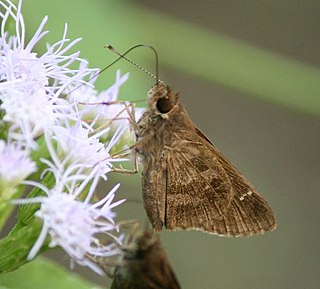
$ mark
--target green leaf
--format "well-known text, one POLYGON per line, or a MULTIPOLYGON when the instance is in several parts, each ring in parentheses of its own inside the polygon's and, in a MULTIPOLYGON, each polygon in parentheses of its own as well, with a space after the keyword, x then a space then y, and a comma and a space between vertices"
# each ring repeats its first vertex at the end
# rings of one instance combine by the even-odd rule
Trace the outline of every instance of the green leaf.
POLYGON ((0 283, 4 288, 19 289, 54 289, 58 288, 79 289, 83 289, 102 288, 94 284, 90 283, 77 275, 77 274, 71 272, 67 272, 51 261, 44 258, 39 258, 23 266, 14 272, 9 273, 0 275, 0 283))
MULTIPOLYGON (((40 204, 25 204, 19 206, 18 213, 18 222, 7 236, 0 241, 0 272, 9 272, 18 268, 27 262, 27 257, 32 247, 40 234, 42 223, 40 219, 34 217, 34 213, 39 209, 40 204)), ((55 181, 53 174, 47 173, 43 179, 42 184, 49 188, 53 186, 55 181)), ((35 188, 29 193, 28 197, 30 198, 44 195, 43 191, 37 187, 33 187, 35 188)), ((48 239, 40 250, 42 252, 48 249, 48 239)))
POLYGON ((14 208, 14 205, 10 204, 9 200, 5 197, 9 194, 11 199, 18 198, 23 192, 24 188, 25 187, 21 185, 16 188, 13 188, 13 190, 15 190, 12 195, 2 188, 1 189, 1 184, 0 187, 0 232, 3 227, 11 213, 14 208))
MULTIPOLYGON (((34 213, 39 209, 40 205, 41 204, 36 204, 32 203, 34 204, 28 204, 20 205, 19 209, 18 210, 18 222, 21 224, 25 225, 32 221, 34 217, 34 213)), ((41 184, 50 189, 51 188, 53 187, 55 183, 55 179, 53 174, 49 172, 47 172, 44 177, 41 181, 41 184)), ((36 187, 35 186, 29 194, 28 194, 27 198, 32 198, 40 196, 46 196, 46 195, 40 188, 36 187)))
MULTIPOLYGON (((22 265, 28 262, 27 257, 31 249, 38 237, 40 233, 41 227, 41 223, 40 219, 35 219, 27 226, 20 226, 14 230, 6 237, 0 240, 0 273, 14 271, 22 265)), ((45 245, 41 247, 41 251, 48 249, 45 243, 45 245)))

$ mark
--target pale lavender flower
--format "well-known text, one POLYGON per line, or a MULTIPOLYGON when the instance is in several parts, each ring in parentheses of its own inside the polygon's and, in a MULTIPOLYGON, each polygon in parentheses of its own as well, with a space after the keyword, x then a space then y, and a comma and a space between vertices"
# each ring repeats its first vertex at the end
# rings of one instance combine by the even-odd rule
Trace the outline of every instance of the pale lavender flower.
POLYGON ((46 196, 11 201, 17 204, 40 203, 42 207, 34 214, 43 221, 42 231, 28 256, 29 260, 35 257, 49 234, 51 239, 49 247, 61 246, 76 264, 89 267, 100 275, 104 272, 92 260, 96 257, 107 258, 119 254, 119 245, 122 237, 118 233, 118 227, 114 221, 115 215, 112 209, 121 204, 124 200, 113 202, 115 192, 119 185, 115 186, 102 200, 92 204, 92 198, 95 194, 96 187, 101 178, 106 179, 106 173, 112 171, 112 163, 124 159, 112 159, 109 153, 110 149, 118 142, 125 128, 118 127, 118 132, 114 134, 108 145, 101 144, 95 135, 88 136, 89 131, 78 123, 69 128, 56 127, 50 132, 45 133, 46 144, 52 161, 41 159, 48 167, 43 173, 50 173, 54 179, 55 185, 51 190, 40 183, 32 181, 22 182, 40 188, 46 196))
POLYGON ((29 88, 35 90, 39 88, 44 88, 50 97, 59 95, 63 89, 75 81, 80 83, 84 83, 84 77, 97 72, 97 69, 87 69, 87 62, 79 57, 80 51, 67 55, 65 54, 77 43, 82 39, 79 38, 72 41, 66 38, 67 30, 67 25, 65 25, 65 29, 63 33, 62 39, 51 46, 47 45, 47 52, 40 56, 33 52, 34 47, 49 31, 42 31, 49 17, 45 16, 39 27, 27 45, 25 42, 25 27, 21 9, 22 1, 19 1, 17 8, 11 1, 7 0, 7 4, 0 2, 0 3, 6 10, 6 14, 0 15, 2 19, 0 43, 2 60, 0 68, 1 80, 11 81, 19 85, 23 79, 23 86, 30 84, 29 88), (15 35, 7 35, 5 28, 10 16, 15 21, 16 27, 15 35), (70 65, 77 61, 80 69, 71 69, 70 65), (48 79, 53 79, 54 83, 49 86, 48 79))
POLYGON ((46 133, 45 136, 46 142, 51 158, 55 163, 55 165, 63 170, 71 164, 74 169, 73 174, 89 176, 90 175, 95 178, 101 177, 106 179, 106 174, 113 170, 113 163, 127 161, 127 159, 121 158, 112 158, 110 151, 120 140, 127 127, 123 125, 118 127, 112 134, 107 143, 102 143, 99 139, 101 135, 106 134, 110 129, 110 125, 99 131, 91 130, 85 127, 84 128, 79 121, 69 128, 58 126, 52 127, 52 133, 46 133))
POLYGON ((128 73, 121 76, 120 69, 116 73, 116 78, 114 83, 108 89, 98 93, 92 86, 84 85, 72 90, 67 94, 67 98, 73 103, 77 103, 77 108, 81 113, 83 119, 88 119, 91 127, 98 127, 103 126, 107 123, 111 123, 114 128, 120 125, 125 125, 130 129, 131 122, 139 119, 142 115, 144 109, 140 108, 136 108, 133 110, 130 102, 118 101, 118 95, 120 87, 129 77, 128 73))
POLYGON ((36 165, 29 157, 27 153, 20 148, 13 144, 7 144, 2 140, 0 140, 0 191, 2 200, 9 200, 12 195, 15 191, 15 187, 23 180, 27 178, 30 174, 36 171, 36 165))
MULTIPOLYGON (((106 180, 106 174, 112 170, 115 162, 127 161, 122 158, 112 158, 110 151, 119 145, 119 141, 130 126, 131 116, 128 106, 121 104, 101 105, 100 102, 113 102, 117 99, 119 88, 128 78, 128 73, 122 76, 117 72, 115 84, 99 95, 92 86, 98 69, 89 69, 86 61, 80 58, 78 52, 67 55, 69 51, 80 39, 72 41, 66 38, 67 25, 60 41, 51 46, 47 46, 47 52, 40 56, 33 51, 34 47, 47 32, 42 30, 48 18, 45 17, 29 43, 25 44, 25 28, 21 10, 21 0, 16 7, 10 0, 2 0, 0 4, 6 12, 0 13, 1 25, 0 48, 0 98, 3 127, 8 127, 7 141, 24 150, 25 159, 20 158, 20 169, 30 167, 19 182, 27 177, 35 168, 27 156, 29 152, 37 147, 37 138, 43 134, 49 158, 40 160, 48 167, 41 174, 51 174, 55 184, 53 188, 48 188, 39 182, 33 181, 24 181, 23 184, 31 185, 41 189, 45 196, 26 199, 14 200, 16 204, 40 203, 40 209, 34 214, 43 221, 42 231, 28 256, 29 260, 35 257, 49 235, 51 239, 50 246, 61 246, 76 263, 87 266, 99 273, 103 271, 88 257, 108 257, 119 253, 118 247, 121 242, 118 232, 118 227, 114 221, 115 213, 111 210, 124 201, 113 202, 116 186, 99 202, 92 201, 98 182, 102 179, 106 180), (9 18, 14 19, 16 26, 15 35, 11 36, 4 31, 9 18), (82 104, 88 102, 98 103, 96 107, 82 104), (71 69, 70 64, 78 64, 79 69, 71 69), (106 119, 110 121, 97 130, 106 119), (112 124, 115 119, 121 119, 116 125, 112 124)), ((11 175, 12 166, 6 172, 3 168, 3 175, 11 175)))
POLYGON ((49 100, 44 90, 39 89, 32 94, 28 94, 17 89, 8 87, 5 91, 0 92, 2 101, 1 108, 6 111, 2 121, 9 122, 10 124, 8 135, 10 139, 9 141, 15 141, 28 148, 35 148, 35 142, 34 138, 43 133, 44 128, 47 128, 53 125, 54 121, 53 105, 52 100, 49 100))
POLYGON ((135 137, 133 133, 134 123, 140 119, 145 109, 134 107, 134 105, 128 101, 118 101, 118 95, 120 86, 128 79, 128 73, 121 76, 120 69, 116 73, 116 78, 114 84, 107 89, 99 93, 90 86, 84 85, 70 92, 67 96, 69 100, 77 105, 77 109, 83 120, 87 120, 88 121, 81 124, 91 130, 99 130, 102 141, 103 140, 109 140, 119 127, 126 129, 122 132, 121 143, 124 144, 133 144, 135 137))
POLYGON ((25 42, 25 30, 24 21, 21 12, 21 7, 22 1, 19 1, 17 8, 12 2, 8 0, 0 4, 5 9, 5 13, 0 15, 1 20, 0 55, 0 91, 1 109, 5 111, 5 116, 2 121, 10 123, 10 137, 26 147, 32 149, 36 148, 36 142, 33 140, 46 130, 49 130, 52 125, 64 122, 68 119, 72 119, 76 118, 73 105, 61 98, 64 92, 69 86, 85 82, 85 78, 89 78, 97 72, 97 69, 88 69, 86 61, 78 57, 79 52, 66 55, 68 52, 80 39, 72 41, 66 38, 67 26, 65 28, 62 39, 51 46, 47 46, 47 52, 40 56, 32 51, 34 47, 47 32, 42 30, 48 18, 44 18, 38 29, 27 45, 25 42), (15 35, 9 35, 5 30, 6 24, 11 17, 14 20, 16 25, 15 35), (71 69, 70 64, 78 63, 79 69, 71 69), (49 79, 51 82, 49 86, 49 79))
MULTIPOLYGON (((28 256, 29 261, 35 257, 49 234, 51 238, 49 247, 61 246, 73 261, 83 266, 87 266, 101 275, 102 273, 101 269, 89 257, 99 256, 110 257, 119 254, 118 245, 121 244, 121 237, 118 232, 118 227, 113 221, 115 214, 112 209, 122 203, 124 200, 113 202, 118 185, 115 186, 104 198, 97 202, 91 204, 91 197, 87 198, 83 201, 78 198, 82 192, 80 188, 86 187, 91 182, 91 178, 83 179, 79 184, 79 180, 78 176, 70 175, 66 173, 61 175, 57 171, 51 170, 57 179, 55 187, 50 189, 36 182, 26 182, 26 184, 32 185, 40 188, 47 195, 42 197, 37 197, 29 199, 22 199, 13 201, 13 203, 23 204, 36 203, 40 203, 42 207, 34 214, 43 221, 42 231, 28 256)), ((90 190, 95 190, 97 183, 92 183, 90 190)))

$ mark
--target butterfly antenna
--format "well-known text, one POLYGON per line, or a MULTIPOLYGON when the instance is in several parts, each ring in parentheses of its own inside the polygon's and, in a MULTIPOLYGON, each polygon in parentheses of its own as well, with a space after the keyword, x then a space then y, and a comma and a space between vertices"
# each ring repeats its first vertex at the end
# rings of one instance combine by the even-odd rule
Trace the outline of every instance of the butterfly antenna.
POLYGON ((120 57, 111 63, 101 71, 101 72, 108 68, 121 59, 123 59, 132 64, 156 80, 156 84, 160 83, 158 82, 164 83, 158 77, 159 73, 158 56, 158 54, 154 47, 149 45, 143 44, 139 44, 132 47, 122 54, 118 51, 111 45, 104 46, 120 57), (149 71, 126 57, 125 56, 126 54, 139 47, 147 47, 151 49, 152 49, 155 54, 156 60, 156 75, 153 74, 149 71))
POLYGON ((118 58, 93 75, 85 82, 81 84, 75 88, 71 90, 71 91, 67 93, 70 94, 78 89, 87 83, 95 78, 110 67, 121 59, 125 59, 128 62, 139 68, 141 70, 156 80, 156 84, 159 84, 159 82, 164 83, 158 77, 159 74, 158 69, 159 71, 158 58, 158 54, 154 47, 144 44, 139 44, 132 47, 122 54, 118 51, 111 45, 107 45, 104 47, 109 49, 119 56, 119 58, 118 58), (131 60, 124 56, 127 54, 138 47, 147 47, 151 49, 152 49, 155 54, 156 60, 156 75, 153 74, 149 71, 131 60))

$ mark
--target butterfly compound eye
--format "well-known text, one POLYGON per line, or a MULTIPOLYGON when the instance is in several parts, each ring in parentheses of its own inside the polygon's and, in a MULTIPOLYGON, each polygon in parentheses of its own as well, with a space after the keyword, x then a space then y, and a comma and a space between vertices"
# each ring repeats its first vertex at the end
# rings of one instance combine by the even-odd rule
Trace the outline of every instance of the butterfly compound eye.
POLYGON ((169 99, 164 97, 165 98, 160 98, 157 102, 157 109, 158 109, 160 113, 167 113, 171 110, 173 106, 170 100, 169 99))

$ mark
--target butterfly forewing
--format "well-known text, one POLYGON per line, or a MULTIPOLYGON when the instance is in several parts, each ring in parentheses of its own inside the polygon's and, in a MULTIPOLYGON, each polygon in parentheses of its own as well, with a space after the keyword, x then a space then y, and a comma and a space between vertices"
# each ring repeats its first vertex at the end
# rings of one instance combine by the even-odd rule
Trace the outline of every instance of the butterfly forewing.
POLYGON ((213 150, 216 157, 219 162, 224 169, 232 185, 235 194, 234 195, 232 206, 234 211, 237 212, 234 216, 240 215, 240 219, 238 223, 241 223, 246 229, 243 235, 259 233, 266 231, 272 230, 276 228, 276 220, 272 210, 266 201, 229 160, 221 154, 204 134, 197 128, 198 135, 202 137, 208 144, 210 149, 213 150))

